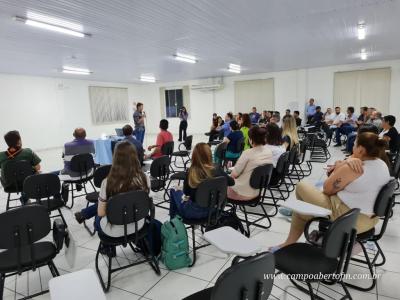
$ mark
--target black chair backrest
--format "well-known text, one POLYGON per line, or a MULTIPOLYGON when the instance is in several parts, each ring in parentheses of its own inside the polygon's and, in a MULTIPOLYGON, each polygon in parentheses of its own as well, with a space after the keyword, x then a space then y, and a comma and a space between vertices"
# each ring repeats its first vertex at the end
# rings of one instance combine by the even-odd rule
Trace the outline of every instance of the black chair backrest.
POLYGON ((138 190, 136 191, 132 191, 115 195, 109 198, 107 202, 107 220, 112 224, 117 225, 121 225, 133 223, 143 219, 149 215, 151 205, 151 201, 148 195, 145 191, 138 190))
POLYGON ((83 177, 87 177, 93 169, 95 165, 92 154, 88 153, 84 153, 86 154, 78 154, 73 156, 70 163, 70 167, 71 171, 78 173, 79 173, 81 178, 83 177))
POLYGON ((18 161, 14 160, 10 160, 4 167, 4 177, 3 181, 7 183, 7 187, 14 187, 17 191, 21 192, 23 189, 23 184, 25 179, 29 176, 35 174, 31 164, 27 161, 23 160, 18 161))
POLYGON ((290 164, 289 160, 290 152, 284 152, 279 158, 276 165, 276 172, 281 176, 282 176, 286 175, 289 171, 290 164))
POLYGON ((374 205, 374 212, 375 216, 382 217, 386 216, 391 208, 392 208, 392 198, 397 184, 395 179, 392 179, 386 184, 381 188, 380 192, 379 192, 374 205))
POLYGON ((400 153, 400 133, 399 133, 397 138, 396 145, 396 153, 400 153))
POLYGON ((216 146, 214 154, 216 158, 217 158, 221 161, 223 161, 225 159, 225 155, 227 148, 227 144, 225 143, 221 143, 216 146))
POLYGON ((175 142, 171 141, 169 142, 168 142, 163 145, 162 144, 161 151, 163 155, 171 156, 174 150, 174 143, 175 142))
POLYGON ((275 272, 275 263, 274 254, 266 252, 246 259, 238 263, 233 265, 222 273, 217 280, 215 285, 211 293, 211 300, 241 300, 245 299, 254 300, 268 300, 273 286, 273 276, 275 272))
POLYGON ((400 153, 398 153, 395 158, 392 170, 392 174, 391 174, 394 178, 399 179, 400 175, 400 153))
POLYGON ((47 208, 41 205, 32 204, 7 211, 1 214, 0 215, 0 237, 1 235, 0 244, 0 249, 17 249, 26 246, 31 245, 36 242, 47 236, 51 229, 49 214, 47 208))
POLYGON ((200 183, 197 188, 195 197, 196 199, 196 204, 201 207, 210 208, 208 218, 208 224, 215 224, 219 217, 221 212, 225 206, 227 197, 227 178, 222 176, 205 180, 200 183))
POLYGON ((102 182, 108 175, 110 171, 111 167, 111 165, 104 165, 97 168, 94 173, 93 178, 94 185, 99 188, 101 187, 102 182))
POLYGON ((109 198, 107 202, 107 208, 106 213, 108 222, 111 224, 124 226, 124 231, 125 245, 127 242, 127 225, 134 223, 135 227, 135 232, 136 238, 140 228, 138 228, 138 221, 142 220, 150 215, 150 211, 152 206, 152 201, 148 194, 144 191, 132 191, 128 192, 115 195, 109 198))
POLYGON ((154 178, 162 178, 166 179, 167 178, 169 173, 170 159, 167 155, 165 155, 158 158, 154 159, 150 167, 150 175, 154 178))
POLYGON ((252 172, 250 179, 250 185, 253 189, 257 189, 261 190, 268 187, 271 177, 273 169, 273 165, 271 164, 265 164, 255 168, 252 172))
POLYGON ((188 135, 184 141, 184 145, 186 149, 187 150, 191 150, 192 148, 193 137, 194 136, 190 135, 189 136, 188 135))
POLYGON ((329 227, 324 237, 322 246, 323 252, 327 257, 336 259, 342 256, 344 249, 348 244, 351 238, 352 233, 355 229, 356 222, 360 211, 360 209, 352 209, 341 216, 333 222, 329 227))
POLYGON ((299 144, 294 144, 296 145, 293 145, 289 152, 289 161, 291 165, 295 164, 298 159, 299 151, 299 144))
POLYGON ((30 199, 34 199, 39 200, 45 198, 55 197, 60 195, 60 190, 61 186, 59 177, 55 174, 38 174, 29 176, 25 179, 24 184, 23 190, 26 196, 30 199))

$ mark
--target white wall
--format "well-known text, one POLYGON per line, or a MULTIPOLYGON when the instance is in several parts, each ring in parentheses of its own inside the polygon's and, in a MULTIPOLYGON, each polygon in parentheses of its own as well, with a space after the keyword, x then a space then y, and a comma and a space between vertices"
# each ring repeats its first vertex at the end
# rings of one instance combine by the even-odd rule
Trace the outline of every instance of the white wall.
MULTIPOLYGON (((211 115, 214 111, 223 116, 227 111, 235 111, 234 102, 234 81, 238 80, 261 79, 274 78, 275 86, 275 108, 263 107, 258 107, 259 111, 266 109, 274 109, 283 112, 286 108, 297 109, 303 114, 306 102, 311 97, 315 98, 317 105, 321 105, 324 110, 328 107, 333 107, 333 91, 334 73, 340 71, 344 71, 385 67, 391 67, 392 71, 390 101, 390 112, 382 112, 386 114, 390 113, 396 115, 400 122, 400 60, 343 65, 278 72, 233 76, 224 78, 224 89, 213 92, 190 91, 190 98, 191 105, 190 109, 189 132, 194 133, 203 133, 209 129, 211 115)), ((200 81, 187 81, 162 84, 139 85, 135 90, 135 96, 148 105, 146 109, 151 125, 147 128, 152 132, 157 132, 157 124, 160 114, 159 87, 179 87, 186 85, 198 84, 200 81)), ((171 129, 176 134, 179 120, 171 120, 171 129)), ((249 111, 252 105, 250 98, 249 100, 249 111)))
MULTIPOLYGON (((0 120, 1 135, 10 130, 16 129, 20 131, 25 145, 36 150, 57 147, 72 139, 72 133, 75 127, 85 127, 89 138, 95 138, 100 137, 102 133, 113 133, 116 127, 121 127, 122 124, 111 124, 103 126, 92 125, 88 89, 89 85, 128 87, 129 99, 134 97, 134 85, 111 83, 93 82, 81 80, 73 80, 39 77, 32 77, 0 74, 0 105, 1 109, 0 120)), ((4 149, 6 145, 1 137, 0 142, 0 149, 4 149)), ((131 109, 131 100, 129 106, 131 109)))
MULTIPOLYGON (((71 139, 73 129, 78 126, 86 127, 89 137, 96 138, 103 133, 112 134, 115 128, 124 124, 112 124, 105 126, 96 126, 92 124, 89 102, 88 85, 95 85, 127 87, 129 95, 129 110, 133 101, 143 102, 148 116, 147 123, 147 133, 158 133, 158 125, 160 118, 160 106, 159 87, 181 87, 185 85, 197 84, 202 81, 196 80, 168 83, 146 84, 139 85, 97 82, 93 82, 82 80, 73 80, 0 74, 0 135, 11 129, 19 129, 23 137, 24 144, 34 149, 40 149, 60 146, 66 141, 71 139)), ((275 78, 275 110, 283 111, 294 103, 302 113, 307 99, 311 97, 315 98, 317 104, 324 108, 333 106, 333 84, 334 72, 383 67, 392 67, 390 102, 390 113, 396 115, 400 122, 400 60, 334 66, 278 72, 226 77, 224 81, 225 89, 213 92, 190 91, 190 106, 189 133, 204 133, 209 129, 211 116, 214 111, 221 115, 229 111, 235 111, 234 104, 234 80, 275 78)), ((178 131, 179 119, 170 119, 170 130, 176 135, 178 131)), ((0 150, 5 148, 4 142, 0 138, 0 150)), ((250 100, 247 107, 251 108, 252 104, 250 100)), ((272 108, 260 107, 259 110, 272 108)))

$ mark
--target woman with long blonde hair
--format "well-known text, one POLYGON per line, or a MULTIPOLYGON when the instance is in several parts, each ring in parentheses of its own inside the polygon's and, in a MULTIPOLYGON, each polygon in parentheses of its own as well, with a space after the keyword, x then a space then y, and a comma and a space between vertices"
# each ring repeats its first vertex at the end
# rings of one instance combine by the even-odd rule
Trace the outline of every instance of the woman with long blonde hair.
MULTIPOLYGON (((114 151, 112 166, 108 175, 102 182, 99 194, 98 203, 92 205, 83 209, 79 212, 75 213, 76 220, 81 223, 85 220, 95 217, 94 225, 96 230, 112 237, 119 237, 124 235, 124 225, 112 225, 108 223, 106 216, 107 208, 107 204, 111 197, 117 194, 137 190, 142 190, 150 194, 150 183, 149 179, 143 172, 137 154, 136 149, 129 141, 124 141, 117 144, 114 151)), ((135 224, 128 224, 127 229, 128 234, 135 233, 135 224)), ((143 227, 144 221, 138 221, 138 228, 143 227)))
POLYGON ((215 167, 213 163, 211 150, 209 145, 205 143, 197 143, 193 150, 191 166, 190 167, 185 178, 183 190, 173 189, 170 190, 171 199, 170 204, 170 217, 172 218, 177 214, 188 219, 200 219, 208 216, 208 209, 201 207, 196 204, 196 199, 195 197, 197 189, 200 183, 208 179, 221 176, 225 176, 228 181, 228 185, 233 185, 235 181, 218 167, 215 167))
POLYGON ((283 144, 287 150, 288 151, 294 146, 299 143, 299 140, 297 130, 296 122, 295 118, 291 115, 288 115, 283 118, 282 131, 283 144))

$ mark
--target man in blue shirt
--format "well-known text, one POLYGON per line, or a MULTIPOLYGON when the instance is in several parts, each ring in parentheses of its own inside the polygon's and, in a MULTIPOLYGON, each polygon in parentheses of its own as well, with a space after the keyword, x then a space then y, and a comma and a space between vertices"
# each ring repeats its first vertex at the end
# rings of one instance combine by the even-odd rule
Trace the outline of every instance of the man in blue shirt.
POLYGON ((223 132, 223 137, 227 137, 230 132, 231 132, 230 123, 231 122, 233 118, 233 114, 230 112, 228 112, 225 117, 225 121, 223 125, 217 128, 217 131, 220 132, 220 138, 222 135, 223 132))
POLYGON ((316 101, 312 98, 310 98, 309 103, 310 104, 306 105, 306 109, 307 123, 310 124, 312 118, 316 112, 316 107, 314 103, 316 101))
POLYGON ((252 112, 249 113, 249 116, 252 124, 254 125, 258 124, 259 120, 261 115, 257 112, 257 108, 256 107, 252 107, 252 112))
POLYGON ((71 160, 75 155, 82 154, 90 153, 90 154, 94 155, 95 151, 94 143, 92 140, 86 139, 86 132, 84 128, 76 128, 73 134, 74 140, 70 142, 65 143, 64 146, 63 156, 64 162, 64 168, 61 172, 62 174, 66 174, 72 177, 78 177, 81 175, 78 173, 70 170, 70 164, 71 160))
POLYGON ((132 126, 128 124, 129 125, 125 125, 122 129, 124 137, 123 141, 127 141, 131 143, 136 149, 138 157, 139 162, 142 164, 143 162, 144 154, 144 150, 142 145, 141 142, 136 139, 133 135, 133 130, 132 126))

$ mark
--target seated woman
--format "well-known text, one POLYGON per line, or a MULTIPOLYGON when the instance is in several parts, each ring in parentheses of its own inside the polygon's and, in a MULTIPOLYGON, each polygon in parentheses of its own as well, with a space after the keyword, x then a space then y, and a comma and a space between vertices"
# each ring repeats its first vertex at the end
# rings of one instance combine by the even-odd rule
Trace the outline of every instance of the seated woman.
POLYGON ((279 159, 282 154, 286 152, 286 149, 284 145, 283 147, 283 142, 281 133, 281 129, 275 124, 274 123, 270 123, 266 125, 266 144, 264 147, 271 150, 273 155, 272 159, 272 163, 274 167, 275 168, 279 159))
MULTIPOLYGON (((98 202, 88 207, 83 209, 79 212, 75 213, 76 220, 80 223, 91 218, 95 217, 94 226, 97 231, 112 237, 119 237, 124 235, 124 225, 112 225, 108 223, 106 215, 107 209, 107 203, 112 196, 129 191, 142 190, 149 194, 150 180, 143 172, 140 165, 135 148, 130 142, 126 141, 119 142, 114 151, 112 166, 106 179, 103 180, 101 185, 98 202)), ((135 223, 127 225, 127 233, 131 234, 135 232, 135 223)), ((138 221, 138 228, 143 227, 144 221, 138 221)))
POLYGON ((240 127, 240 131, 242 132, 244 139, 244 150, 247 150, 251 148, 249 141, 249 130, 251 127, 251 122, 249 114, 246 113, 242 115, 242 117, 240 127))
POLYGON ((209 145, 205 143, 198 143, 194 148, 192 155, 192 161, 186 177, 184 181, 184 186, 183 191, 172 189, 170 191, 171 196, 170 207, 170 217, 173 218, 177 214, 187 219, 200 219, 208 216, 209 210, 206 208, 201 207, 196 204, 196 191, 200 183, 207 179, 222 176, 226 177, 229 185, 234 185, 234 180, 221 170, 221 168, 213 166, 212 155, 209 145))
POLYGON ((148 151, 152 151, 150 152, 152 153, 145 155, 145 159, 152 158, 157 158, 162 156, 163 155, 161 150, 163 145, 169 142, 173 141, 173 137, 171 133, 171 132, 168 131, 169 124, 168 120, 164 119, 162 119, 159 124, 160 131, 157 136, 156 143, 155 145, 148 146, 148 151))
POLYGON ((297 145, 299 142, 299 140, 297 132, 296 122, 294 117, 290 115, 283 118, 282 131, 283 144, 287 151, 291 150, 293 146, 297 145))
POLYGON ((253 189, 250 185, 250 178, 253 170, 257 167, 264 164, 271 164, 273 155, 271 150, 265 147, 265 129, 255 126, 249 130, 249 140, 252 148, 243 152, 236 164, 231 174, 231 175, 235 180, 235 185, 228 188, 228 193, 227 195, 229 199, 238 200, 251 200, 258 196, 258 190, 253 189))
POLYGON ((230 124, 231 132, 224 138, 223 143, 227 143, 227 150, 225 156, 226 158, 231 159, 238 159, 241 153, 239 149, 239 144, 244 138, 243 134, 239 129, 239 123, 234 120, 230 122, 230 124))
MULTIPOLYGON (((356 228, 358 233, 363 233, 373 228, 377 224, 379 219, 373 215, 374 204, 377 196, 381 188, 390 181, 390 175, 385 152, 386 142, 380 139, 376 134, 368 132, 359 134, 356 140, 353 151, 353 158, 342 162, 336 163, 333 171, 324 183, 322 192, 313 185, 303 181, 297 184, 296 191, 296 195, 297 199, 326 208, 332 211, 330 219, 335 220, 342 215, 354 208, 362 209, 357 221, 356 228), (362 172, 358 172, 349 165, 352 160, 362 162, 362 172)), ((294 213, 292 219, 289 235, 284 243, 269 250, 273 252, 280 248, 296 242, 302 236, 306 223, 314 216, 310 216, 294 213)))

